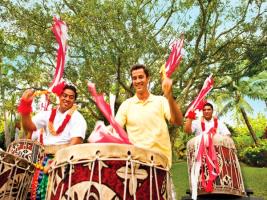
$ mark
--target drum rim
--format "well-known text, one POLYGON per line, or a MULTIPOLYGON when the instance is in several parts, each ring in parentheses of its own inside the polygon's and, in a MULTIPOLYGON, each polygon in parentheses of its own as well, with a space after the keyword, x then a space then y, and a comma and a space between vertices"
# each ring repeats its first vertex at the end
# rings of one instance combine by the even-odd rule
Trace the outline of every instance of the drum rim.
MULTIPOLYGON (((213 144, 216 146, 222 146, 233 149, 236 149, 235 144, 233 140, 230 136, 226 135, 222 135, 217 133, 213 137, 213 144)), ((193 149, 196 144, 197 144, 196 142, 198 139, 200 143, 200 137, 203 135, 198 135, 192 138, 188 141, 186 147, 187 145, 187 150, 191 149, 192 147, 193 149)))
MULTIPOLYGON (((5 154, 10 155, 15 158, 15 160, 19 159, 18 160, 26 161, 29 165, 30 167, 30 165, 34 168, 35 168, 34 164, 30 162, 26 159, 16 155, 9 152, 4 151, 0 151, 0 154, 3 154, 1 153, 5 154)), ((4 159, 0 159, 0 163, 2 160, 4 159)), ((7 163, 6 161, 5 163, 7 163)), ((29 167, 28 168, 29 170, 29 167)))
POLYGON ((104 160, 108 158, 110 159, 113 158, 119 158, 120 155, 121 160, 127 160, 130 155, 131 160, 135 160, 139 161, 143 163, 150 164, 154 166, 159 166, 165 169, 167 169, 168 165, 168 160, 166 156, 152 150, 146 149, 132 145, 125 144, 111 143, 84 143, 82 144, 72 145, 65 148, 61 149, 56 152, 55 157, 56 165, 59 165, 65 163, 74 163, 76 160, 83 159, 93 160, 98 159, 104 160), (70 160, 71 156, 71 152, 75 151, 76 150, 80 150, 83 149, 87 152, 85 152, 81 153, 76 159, 70 160), (120 148, 124 150, 119 152, 118 151, 114 151, 108 155, 107 150, 111 148, 117 149, 120 148), (99 150, 97 149, 103 150, 104 154, 98 154, 99 150), (138 152, 148 152, 145 154, 134 154, 138 152), (153 160, 151 157, 150 163, 148 157, 153 155, 153 160), (128 153, 129 151, 134 153, 129 155, 128 153), (86 157, 82 157, 82 155, 87 155, 86 157))
POLYGON ((9 150, 9 147, 13 144, 19 143, 20 141, 23 142, 27 142, 35 144, 38 144, 43 150, 44 148, 43 144, 42 144, 38 141, 37 140, 25 139, 18 139, 13 141, 9 144, 8 148, 9 150))

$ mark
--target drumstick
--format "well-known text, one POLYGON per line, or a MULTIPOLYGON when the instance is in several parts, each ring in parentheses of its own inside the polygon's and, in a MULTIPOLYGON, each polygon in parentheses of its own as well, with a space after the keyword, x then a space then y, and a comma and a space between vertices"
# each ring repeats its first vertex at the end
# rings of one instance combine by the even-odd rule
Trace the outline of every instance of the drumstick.
POLYGON ((160 69, 160 73, 162 81, 163 80, 165 79, 167 75, 166 74, 166 70, 165 65, 164 63, 160 69))

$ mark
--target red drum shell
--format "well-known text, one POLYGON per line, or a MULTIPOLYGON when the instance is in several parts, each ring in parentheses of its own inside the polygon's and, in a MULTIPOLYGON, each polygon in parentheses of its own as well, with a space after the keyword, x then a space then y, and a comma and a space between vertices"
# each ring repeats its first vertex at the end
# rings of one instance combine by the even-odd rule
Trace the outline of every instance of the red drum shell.
POLYGON ((9 200, 18 199, 22 200, 26 199, 28 191, 30 187, 31 182, 34 171, 34 165, 27 160, 3 151, 0 151, 0 199, 11 199, 9 200))
MULTIPOLYGON (((245 196, 245 190, 238 158, 236 154, 236 149, 233 140, 228 136, 224 136, 217 134, 213 136, 213 142, 217 156, 217 160, 219 165, 219 175, 214 182, 213 186, 213 190, 211 193, 207 193, 202 186, 200 182, 201 178, 199 175, 198 188, 198 195, 222 194, 228 195, 239 196, 245 196)), ((193 164, 195 160, 195 145, 199 144, 200 135, 191 139, 187 144, 187 160, 189 176, 191 176, 191 171, 193 164)), ((208 180, 208 172, 206 164, 204 160, 204 165, 203 169, 205 170, 204 175, 205 173, 205 180, 208 180)), ((190 188, 192 192, 191 177, 189 177, 190 188)))
POLYGON ((37 141, 34 141, 26 139, 22 139, 14 141, 8 146, 7 152, 9 153, 25 159, 32 163, 40 163, 43 159, 45 154, 43 145, 37 141))
POLYGON ((168 170, 163 167, 167 166, 167 158, 157 153, 135 147, 131 145, 111 144, 82 144, 73 146, 57 151, 55 158, 55 165, 49 174, 49 180, 48 199, 54 200, 65 199, 89 199, 89 197, 96 199, 127 199, 167 199, 170 197, 169 190, 169 175, 168 170))

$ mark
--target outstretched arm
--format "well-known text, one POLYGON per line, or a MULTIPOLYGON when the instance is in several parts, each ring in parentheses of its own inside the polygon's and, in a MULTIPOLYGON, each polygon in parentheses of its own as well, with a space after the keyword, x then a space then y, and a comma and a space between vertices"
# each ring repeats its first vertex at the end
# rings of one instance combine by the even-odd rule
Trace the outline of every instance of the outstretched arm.
POLYGON ((196 114, 194 110, 190 110, 192 111, 189 111, 188 115, 186 116, 186 120, 184 126, 184 132, 189 133, 187 134, 191 134, 193 132, 192 129, 192 121, 196 119, 196 114))
POLYGON ((36 131, 36 127, 31 118, 31 112, 28 110, 31 110, 31 103, 33 99, 34 90, 28 89, 23 93, 19 107, 20 109, 19 110, 21 117, 23 129, 29 132, 31 132, 36 131))
POLYGON ((170 122, 173 124, 178 125, 182 125, 183 119, 183 115, 181 111, 180 107, 173 97, 172 92, 172 80, 169 78, 167 77, 163 79, 162 84, 162 88, 164 95, 167 99, 169 104, 171 116, 170 122))
POLYGON ((188 118, 187 117, 184 125, 184 132, 188 133, 189 134, 193 133, 192 132, 192 127, 191 129, 192 125, 192 119, 188 118))

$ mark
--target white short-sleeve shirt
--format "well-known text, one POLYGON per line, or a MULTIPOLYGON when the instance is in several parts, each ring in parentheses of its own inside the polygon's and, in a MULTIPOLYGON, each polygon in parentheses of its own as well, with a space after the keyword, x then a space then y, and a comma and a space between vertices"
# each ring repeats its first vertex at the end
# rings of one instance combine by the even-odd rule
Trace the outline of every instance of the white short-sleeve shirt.
MULTIPOLYGON (((63 131, 58 135, 56 136, 52 135, 49 131, 48 126, 49 118, 51 114, 52 111, 42 111, 38 113, 34 116, 32 120, 38 130, 39 129, 44 128, 43 141, 44 145, 66 144, 69 143, 71 138, 76 137, 80 137, 83 139, 85 138, 86 128, 87 130, 87 125, 85 120, 83 116, 76 110, 72 115, 70 120, 63 131)), ((57 108, 56 114, 53 125, 56 131, 58 128, 63 122, 68 112, 68 111, 61 113, 57 108)))
MULTIPOLYGON (((218 133, 222 135, 229 135, 231 134, 227 127, 226 126, 222 121, 218 120, 217 134, 218 133)), ((192 123, 192 132, 196 134, 197 135, 198 135, 202 133, 201 120, 194 120, 192 123)), ((205 131, 203 132, 209 132, 207 131, 211 130, 209 129, 214 127, 214 118, 212 118, 212 119, 208 121, 204 119, 205 127, 205 131)))

